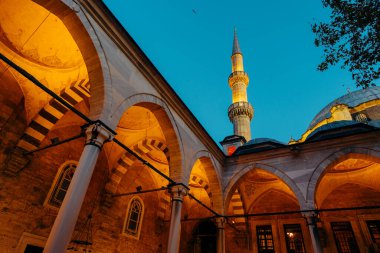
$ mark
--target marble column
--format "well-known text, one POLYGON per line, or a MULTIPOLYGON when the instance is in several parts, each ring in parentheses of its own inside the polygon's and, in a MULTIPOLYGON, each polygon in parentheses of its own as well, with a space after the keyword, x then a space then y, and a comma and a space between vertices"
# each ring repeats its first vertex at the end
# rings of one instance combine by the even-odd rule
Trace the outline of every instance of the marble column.
POLYGON ((172 203, 171 218, 169 234, 168 243, 168 248, 167 252, 170 253, 178 253, 179 251, 180 242, 181 228, 181 216, 183 197, 187 195, 187 193, 188 189, 182 185, 176 185, 171 188, 169 192, 171 193, 172 197, 172 203))
POLYGON ((224 253, 225 251, 225 232, 224 228, 225 222, 225 218, 223 217, 216 217, 215 220, 217 228, 217 253, 224 253))
POLYGON ((63 202, 60 208, 49 236, 43 253, 62 253, 66 252, 67 247, 70 242, 81 207, 96 164, 97 159, 103 144, 112 139, 113 134, 105 128, 98 122, 88 126, 86 130, 86 142, 77 167, 63 202))
POLYGON ((319 235, 317 224, 318 217, 317 216, 314 212, 312 212, 304 214, 305 219, 306 219, 310 234, 313 248, 314 253, 321 253, 323 252, 319 235))

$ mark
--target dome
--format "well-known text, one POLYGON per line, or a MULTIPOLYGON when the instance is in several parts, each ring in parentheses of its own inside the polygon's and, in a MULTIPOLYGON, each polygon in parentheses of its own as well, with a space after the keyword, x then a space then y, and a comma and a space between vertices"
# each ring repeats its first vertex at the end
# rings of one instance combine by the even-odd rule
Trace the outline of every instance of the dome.
POLYGON ((317 125, 317 124, 323 120, 331 117, 331 111, 330 111, 333 106, 341 104, 346 105, 350 108, 352 108, 366 102, 378 99, 380 99, 380 87, 374 86, 376 87, 372 87, 355 91, 340 97, 336 99, 323 108, 314 118, 311 122, 308 128, 311 129, 317 125))
POLYGON ((251 140, 244 144, 244 146, 253 145, 255 145, 265 143, 274 143, 278 144, 285 145, 285 144, 281 142, 274 139, 268 138, 255 138, 251 140))
POLYGON ((242 146, 238 148, 234 154, 235 155, 241 155, 246 154, 259 152, 273 149, 278 148, 284 147, 287 145, 283 143, 274 139, 268 138, 255 138, 246 143, 242 146))

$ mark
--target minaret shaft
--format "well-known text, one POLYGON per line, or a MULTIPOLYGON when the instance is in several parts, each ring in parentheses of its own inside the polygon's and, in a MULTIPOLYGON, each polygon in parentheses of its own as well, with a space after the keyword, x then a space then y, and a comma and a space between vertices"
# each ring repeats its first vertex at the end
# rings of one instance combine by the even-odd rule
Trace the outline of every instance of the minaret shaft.
POLYGON ((244 71, 243 57, 242 54, 238 53, 231 55, 232 67, 232 72, 240 71, 244 71))
POLYGON ((236 33, 236 30, 234 34, 233 49, 231 58, 232 66, 232 72, 229 77, 228 81, 232 92, 232 104, 228 109, 228 113, 230 120, 233 124, 234 130, 235 135, 243 136, 248 142, 251 138, 250 122, 253 116, 253 109, 251 105, 248 101, 247 94, 247 88, 249 81, 248 74, 244 71, 243 56, 241 52, 236 33))
POLYGON ((248 101, 247 98, 246 87, 247 89, 246 84, 245 84, 241 82, 235 84, 231 87, 232 91, 232 103, 248 101))

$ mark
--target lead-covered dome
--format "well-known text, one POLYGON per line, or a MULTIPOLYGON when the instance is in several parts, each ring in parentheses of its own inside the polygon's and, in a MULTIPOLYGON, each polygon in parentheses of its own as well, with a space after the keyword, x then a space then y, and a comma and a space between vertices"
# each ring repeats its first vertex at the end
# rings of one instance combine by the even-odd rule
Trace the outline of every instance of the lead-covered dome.
POLYGON ((309 137, 313 136, 317 130, 329 129, 328 125, 332 124, 333 128, 342 125, 337 122, 351 122, 351 124, 357 123, 368 124, 371 122, 380 120, 380 87, 377 86, 355 91, 340 97, 331 102, 320 111, 312 120, 307 130, 298 141, 290 141, 289 144, 293 144, 303 142, 309 139, 309 137))
MULTIPOLYGON (((334 100, 326 106, 314 117, 309 126, 309 130, 313 128, 320 122, 331 117, 331 110, 334 106, 339 105, 346 105, 350 109, 357 107, 359 105, 372 101, 376 100, 380 100, 380 87, 374 86, 376 87, 372 87, 351 92, 334 100)), ((380 118, 379 112, 377 112, 377 115, 371 115, 375 120, 380 118)), ((371 105, 363 106, 363 108, 358 109, 368 109, 366 107, 371 107, 371 105)), ((359 117, 363 117, 362 113, 359 117)), ((360 112, 352 111, 354 112, 358 113, 360 112)), ((365 112, 364 115, 368 115, 365 112)), ((352 118, 355 120, 355 117, 352 118)), ((372 118, 369 116, 368 114, 369 118, 372 118)), ((379 106, 379 104, 376 105, 379 106)), ((369 113, 372 114, 374 113, 369 113)))

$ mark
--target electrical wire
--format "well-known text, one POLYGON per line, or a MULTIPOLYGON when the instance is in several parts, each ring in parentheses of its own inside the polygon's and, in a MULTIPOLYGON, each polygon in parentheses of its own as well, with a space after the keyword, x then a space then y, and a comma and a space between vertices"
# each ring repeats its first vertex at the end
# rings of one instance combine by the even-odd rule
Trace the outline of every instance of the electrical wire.
MULTIPOLYGON (((0 53, 0 59, 44 91, 57 100, 84 120, 90 124, 99 123, 113 134, 117 134, 113 130, 101 121, 100 120, 94 121, 90 120, 88 117, 78 110, 37 80, 37 79, 25 70, 6 57, 0 53)), ((361 210, 380 209, 380 206, 368 206, 345 208, 317 209, 303 210, 287 211, 283 212, 261 213, 252 214, 232 215, 222 215, 210 208, 205 204, 194 196, 188 192, 188 196, 193 199, 199 204, 211 212, 217 217, 233 218, 242 217, 246 217, 269 216, 273 215, 294 214, 299 214, 311 212, 319 213, 324 212, 342 211, 355 210, 361 210)), ((132 150, 115 138, 112 140, 122 148, 131 154, 145 165, 164 178, 169 181, 170 185, 168 186, 178 185, 182 185, 188 189, 188 187, 182 183, 178 183, 160 171, 147 161, 141 157, 132 150)))
MULTIPOLYGON (((32 75, 21 67, 16 64, 4 55, 0 53, 0 59, 18 72, 34 84, 40 88, 55 99, 61 103, 78 116, 87 122, 87 125, 98 123, 100 124, 113 134, 116 134, 114 130, 113 130, 103 122, 99 120, 93 121, 81 112, 75 108, 65 100, 40 82, 32 75)), ((158 174, 169 182, 170 186, 175 185, 180 185, 184 186, 188 191, 189 189, 185 184, 176 182, 171 178, 163 173, 128 147, 122 143, 116 138, 113 138, 112 141, 119 145, 123 149, 132 155, 138 160, 158 174)), ((220 217, 222 216, 209 207, 194 196, 188 192, 188 195, 198 203, 217 216, 220 217)))

